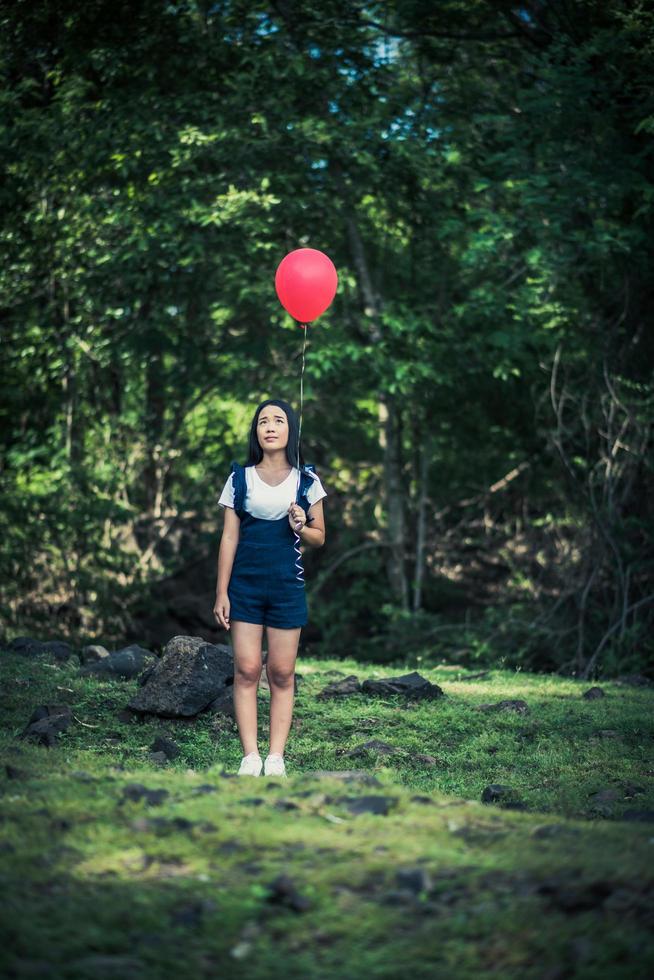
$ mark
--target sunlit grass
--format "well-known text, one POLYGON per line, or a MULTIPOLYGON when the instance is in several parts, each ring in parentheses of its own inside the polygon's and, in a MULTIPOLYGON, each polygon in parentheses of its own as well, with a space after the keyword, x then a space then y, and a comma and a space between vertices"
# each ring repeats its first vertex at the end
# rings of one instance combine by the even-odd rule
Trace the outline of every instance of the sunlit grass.
MULTIPOLYGON (((442 976, 542 977, 544 965, 562 962, 578 934, 591 938, 596 977, 636 976, 619 970, 652 956, 639 889, 653 886, 645 873, 651 862, 652 834, 647 823, 619 821, 626 809, 654 810, 651 691, 604 682, 605 697, 587 702, 581 696, 589 683, 492 669, 485 678, 465 682, 467 671, 449 666, 421 666, 420 672, 444 691, 443 699, 407 702, 398 696, 375 698, 360 693, 341 699, 316 698, 327 683, 352 673, 361 680, 403 672, 345 660, 299 662, 294 721, 286 749, 288 779, 227 779, 238 767, 242 751, 234 723, 207 713, 187 721, 118 719, 138 683, 81 678, 75 663, 46 667, 41 661, 3 655, 1 750, 5 763, 21 771, 16 778, 3 777, 0 810, 0 855, 6 905, 4 956, 11 968, 37 971, 41 959, 55 964, 55 976, 80 977, 105 970, 148 977, 198 976, 277 977, 282 956, 286 977, 430 977, 437 966, 442 976), (570 915, 530 886, 555 876, 582 890, 601 878, 613 882, 615 909, 601 903, 570 915), (17 738, 35 706, 69 703, 75 719, 52 750, 17 738), (378 778, 378 787, 309 778, 318 769, 364 769, 378 778), (410 898, 395 898, 398 870, 424 868, 430 888, 410 898), (521 811, 479 802, 486 785, 509 784, 527 809, 521 811), (286 873, 309 906, 299 913, 275 898, 273 881, 286 873), (392 797, 387 815, 352 814, 346 800, 366 795, 392 797), (180 746, 180 757, 161 766, 148 759, 153 740, 164 732, 180 746), (134 782, 169 793, 159 805, 124 798, 124 789, 134 782), (529 712, 485 711, 479 706, 507 699, 526 700, 529 712), (589 797, 600 788, 625 786, 630 791, 600 808, 589 797), (397 752, 347 755, 370 739, 382 740, 397 752), (550 824, 563 828, 554 837, 539 836, 538 829, 550 824)), ((270 694, 263 686, 259 693, 260 749, 266 749, 270 694)))

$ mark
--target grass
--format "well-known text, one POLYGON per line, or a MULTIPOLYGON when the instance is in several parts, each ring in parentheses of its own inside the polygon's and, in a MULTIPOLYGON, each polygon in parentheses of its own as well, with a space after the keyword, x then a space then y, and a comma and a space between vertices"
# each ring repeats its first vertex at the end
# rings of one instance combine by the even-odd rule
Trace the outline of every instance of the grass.
MULTIPOLYGON (((298 692, 285 758, 289 778, 233 779, 242 755, 237 730, 232 721, 205 713, 190 721, 159 719, 123 722, 118 717, 138 683, 79 677, 77 662, 63 663, 0 654, 2 692, 0 835, 0 877, 3 895, 0 967, 7 977, 167 977, 306 978, 611 978, 649 977, 654 967, 652 887, 654 831, 650 823, 621 819, 628 810, 654 810, 653 691, 604 682, 605 698, 588 701, 580 697, 590 684, 553 677, 492 670, 486 678, 466 682, 461 667, 424 667, 419 671, 446 693, 438 701, 407 703, 399 696, 375 698, 360 693, 337 701, 315 697, 340 671, 366 680, 404 672, 350 661, 297 660, 298 692), (76 719, 51 750, 18 738, 35 706, 68 702, 76 719), (152 741, 163 732, 180 745, 180 756, 161 767, 148 759, 152 741), (509 784, 523 810, 479 802, 486 785, 509 784), (311 770, 368 770, 379 786, 316 778, 311 770), (352 802, 363 795, 388 797, 387 814, 353 813, 352 802), (169 791, 161 803, 125 798, 124 789, 134 783, 169 791), (480 705, 512 698, 526 700, 528 713, 480 710, 480 705), (369 751, 350 757, 347 753, 374 737, 398 749, 391 756, 369 751), (21 770, 9 779, 4 765, 21 770), (609 799, 592 795, 610 788, 609 799)), ((268 691, 259 690, 260 750, 267 750, 268 691)))

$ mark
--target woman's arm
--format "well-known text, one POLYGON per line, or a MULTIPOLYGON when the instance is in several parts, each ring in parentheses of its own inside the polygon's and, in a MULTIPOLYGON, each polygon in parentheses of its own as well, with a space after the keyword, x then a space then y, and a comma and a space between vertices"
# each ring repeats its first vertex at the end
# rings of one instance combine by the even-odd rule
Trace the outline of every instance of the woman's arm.
POLYGON ((224 524, 219 548, 217 578, 216 595, 226 595, 233 565, 234 559, 240 536, 240 519, 233 508, 225 506, 224 524))
POLYGON ((308 518, 315 518, 311 522, 306 524, 298 533, 303 542, 313 547, 320 547, 324 545, 325 541, 325 526, 323 508, 323 504, 322 499, 311 505, 308 512, 308 518))

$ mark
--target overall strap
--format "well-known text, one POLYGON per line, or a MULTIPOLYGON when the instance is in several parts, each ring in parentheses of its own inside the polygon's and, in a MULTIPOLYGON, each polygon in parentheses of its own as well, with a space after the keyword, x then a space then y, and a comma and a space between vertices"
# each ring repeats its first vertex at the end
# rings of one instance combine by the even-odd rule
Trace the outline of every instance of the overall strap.
POLYGON ((308 512, 311 505, 308 499, 307 493, 313 482, 313 478, 310 474, 315 472, 315 466, 311 464, 305 464, 300 473, 300 480, 297 503, 304 509, 307 516, 307 524, 316 518, 308 517, 308 512))
POLYGON ((244 504, 246 493, 246 489, 245 468, 236 461, 232 461, 230 465, 231 471, 234 475, 233 481, 234 491, 234 509, 241 520, 244 513, 244 504))

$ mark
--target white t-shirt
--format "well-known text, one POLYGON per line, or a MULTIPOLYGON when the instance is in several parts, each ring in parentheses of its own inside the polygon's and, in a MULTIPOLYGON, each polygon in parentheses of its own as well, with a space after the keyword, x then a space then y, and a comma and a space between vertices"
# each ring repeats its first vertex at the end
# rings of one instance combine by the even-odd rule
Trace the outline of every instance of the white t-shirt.
MULTIPOLYGON (((270 486, 261 478, 253 465, 245 467, 246 491, 244 507, 252 516, 260 519, 277 520, 287 515, 290 503, 295 501, 298 487, 298 469, 293 467, 287 478, 277 486, 270 486)), ((314 504, 327 495, 318 476, 312 473, 313 481, 307 491, 307 498, 310 504, 314 504)), ((218 501, 221 506, 234 508, 234 489, 233 482, 234 474, 230 473, 218 501)))

